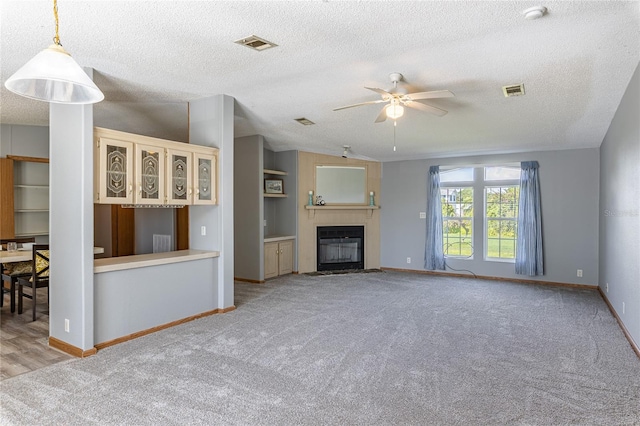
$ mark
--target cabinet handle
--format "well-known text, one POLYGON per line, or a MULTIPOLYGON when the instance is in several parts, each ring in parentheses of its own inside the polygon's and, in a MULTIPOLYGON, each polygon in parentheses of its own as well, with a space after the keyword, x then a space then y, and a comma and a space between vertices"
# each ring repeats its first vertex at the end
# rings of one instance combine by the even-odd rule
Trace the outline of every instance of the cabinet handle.
POLYGON ((142 186, 140 183, 139 188, 139 194, 141 197, 142 193, 142 186))
POLYGON ((192 195, 193 191, 192 188, 189 188, 188 193, 190 195, 192 195))
POLYGON ((129 193, 132 193, 133 189, 133 185, 131 184, 129 184, 129 193))

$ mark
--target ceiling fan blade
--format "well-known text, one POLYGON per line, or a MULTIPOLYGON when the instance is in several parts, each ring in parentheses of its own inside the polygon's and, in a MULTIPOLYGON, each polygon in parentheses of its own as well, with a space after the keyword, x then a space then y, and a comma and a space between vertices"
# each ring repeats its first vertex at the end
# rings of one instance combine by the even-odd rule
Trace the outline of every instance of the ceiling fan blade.
POLYGON ((403 96, 403 99, 411 100, 428 99, 441 98, 454 97, 454 94, 448 90, 437 90, 439 91, 434 91, 420 92, 408 94, 403 96))
POLYGON ((382 89, 376 88, 364 87, 367 89, 375 92, 379 94, 383 97, 384 100, 387 100, 393 97, 394 96, 390 93, 382 89))
POLYGON ((439 108, 424 104, 417 102, 408 101, 404 103, 406 104, 405 105, 411 108, 417 109, 426 112, 439 116, 443 116, 447 114, 447 111, 439 108))
POLYGON ((381 111, 375 120, 375 123, 379 123, 385 121, 387 117, 386 112, 386 105, 381 111))
POLYGON ((336 111, 349 108, 360 106, 364 105, 373 104, 384 102, 387 102, 384 100, 377 100, 373 101, 364 102, 356 104, 355 104, 334 108, 333 111, 336 111))

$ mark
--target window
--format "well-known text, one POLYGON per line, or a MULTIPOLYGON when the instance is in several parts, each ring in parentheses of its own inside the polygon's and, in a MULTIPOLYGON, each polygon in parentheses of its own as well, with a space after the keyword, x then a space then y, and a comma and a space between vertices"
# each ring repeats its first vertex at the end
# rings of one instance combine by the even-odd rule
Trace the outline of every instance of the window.
POLYGON ((511 260, 515 259, 515 250, 516 244, 519 186, 501 186, 499 187, 486 187, 485 190, 486 245, 485 256, 488 259, 507 259, 511 260))
POLYGON ((441 189, 441 199, 443 223, 443 252, 445 256, 452 257, 473 258, 473 186, 459 185, 463 182, 472 184, 474 180, 474 168, 454 168, 440 172, 441 189))
POLYGON ((441 188, 441 197, 443 224, 443 252, 445 256, 460 257, 472 257, 473 253, 473 188, 469 187, 448 187, 446 188, 441 188))

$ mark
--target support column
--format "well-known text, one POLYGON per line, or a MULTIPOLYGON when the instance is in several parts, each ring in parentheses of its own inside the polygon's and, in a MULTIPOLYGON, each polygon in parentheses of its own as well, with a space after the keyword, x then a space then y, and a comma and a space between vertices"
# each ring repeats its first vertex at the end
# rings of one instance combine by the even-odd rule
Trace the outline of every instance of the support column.
POLYGON ((218 205, 213 207, 207 206, 192 206, 189 211, 190 217, 190 247, 194 249, 219 250, 221 254, 218 259, 217 278, 218 297, 217 307, 221 309, 232 307, 234 303, 234 244, 233 201, 234 107, 234 98, 226 95, 219 95, 189 102, 189 133, 190 143, 206 146, 217 147, 219 150, 218 178, 218 205), (201 226, 206 226, 207 232, 206 237, 201 235, 201 226))
POLYGON ((50 108, 50 201, 49 237, 51 258, 50 279, 50 345, 77 356, 84 356, 94 353, 93 268, 93 105, 66 105, 51 103, 50 108), (65 330, 65 323, 68 319, 68 331, 65 330))

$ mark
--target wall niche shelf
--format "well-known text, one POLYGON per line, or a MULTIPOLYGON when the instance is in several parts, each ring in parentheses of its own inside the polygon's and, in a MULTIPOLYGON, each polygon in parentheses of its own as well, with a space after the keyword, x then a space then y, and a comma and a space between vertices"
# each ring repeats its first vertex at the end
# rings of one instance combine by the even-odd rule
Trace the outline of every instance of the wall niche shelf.
POLYGON ((268 193, 264 193, 263 196, 269 198, 286 198, 287 196, 287 194, 278 194, 268 193))
POLYGON ((287 176, 288 174, 288 172, 270 169, 263 169, 263 173, 265 174, 272 175, 276 175, 287 176))

